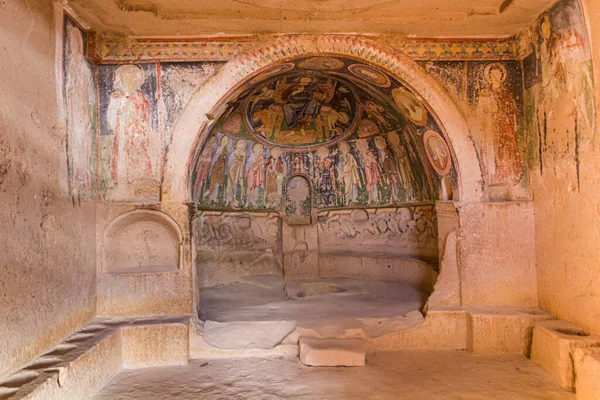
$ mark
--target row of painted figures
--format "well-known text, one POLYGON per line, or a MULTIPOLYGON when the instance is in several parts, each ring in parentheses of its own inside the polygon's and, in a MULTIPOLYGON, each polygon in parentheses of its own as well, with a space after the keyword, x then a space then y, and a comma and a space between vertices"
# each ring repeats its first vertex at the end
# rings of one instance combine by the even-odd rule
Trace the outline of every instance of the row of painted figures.
POLYGON ((283 152, 278 148, 265 149, 262 144, 223 135, 214 135, 209 138, 197 162, 194 190, 194 197, 204 206, 239 208, 245 206, 277 209, 281 204, 283 186, 287 177, 296 174, 303 174, 310 178, 313 184, 319 206, 379 205, 405 202, 420 197, 414 184, 415 178, 406 152, 397 133, 393 132, 387 135, 369 139, 360 139, 354 142, 342 142, 331 148, 321 147, 314 152, 306 153, 283 152))

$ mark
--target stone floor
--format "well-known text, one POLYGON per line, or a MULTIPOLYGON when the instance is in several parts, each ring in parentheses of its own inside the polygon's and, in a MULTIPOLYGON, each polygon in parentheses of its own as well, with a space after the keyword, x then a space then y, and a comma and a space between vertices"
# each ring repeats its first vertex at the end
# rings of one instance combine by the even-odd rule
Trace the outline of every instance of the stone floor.
POLYGON ((301 365, 298 360, 245 358, 241 359, 195 360, 186 366, 152 368, 126 371, 117 376, 96 396, 94 400, 202 399, 206 400, 227 399, 251 400, 274 399, 335 400, 435 399, 488 400, 492 399, 513 400, 545 400, 574 399, 575 395, 562 390, 553 382, 552 378, 526 358, 514 356, 498 357, 477 356, 463 351, 409 351, 368 355, 366 367, 350 368, 312 368, 301 365))
POLYGON ((295 320, 300 323, 337 318, 386 318, 402 316, 412 311, 421 311, 429 294, 407 284, 402 283, 335 278, 286 282, 275 276, 254 276, 240 282, 200 290, 201 320, 210 320, 222 322, 250 320, 254 321, 267 320, 295 320))

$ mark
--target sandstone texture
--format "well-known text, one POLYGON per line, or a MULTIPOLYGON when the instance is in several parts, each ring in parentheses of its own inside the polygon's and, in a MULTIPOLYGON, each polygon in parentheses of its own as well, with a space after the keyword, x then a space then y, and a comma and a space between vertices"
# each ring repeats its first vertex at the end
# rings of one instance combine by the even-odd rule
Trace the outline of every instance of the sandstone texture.
POLYGON ((365 365, 365 345, 363 341, 359 339, 318 339, 302 337, 299 340, 300 361, 305 365, 316 367, 333 367, 337 366, 354 367, 361 367, 365 365))

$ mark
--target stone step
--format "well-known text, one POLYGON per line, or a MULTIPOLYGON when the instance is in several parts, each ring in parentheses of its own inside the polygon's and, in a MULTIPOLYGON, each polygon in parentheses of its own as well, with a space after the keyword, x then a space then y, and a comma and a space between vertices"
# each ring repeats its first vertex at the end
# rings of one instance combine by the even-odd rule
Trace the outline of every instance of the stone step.
POLYGON ((302 363, 308 366, 323 367, 344 366, 348 367, 365 366, 366 345, 362 339, 320 339, 305 337, 299 338, 299 349, 300 359, 302 363))

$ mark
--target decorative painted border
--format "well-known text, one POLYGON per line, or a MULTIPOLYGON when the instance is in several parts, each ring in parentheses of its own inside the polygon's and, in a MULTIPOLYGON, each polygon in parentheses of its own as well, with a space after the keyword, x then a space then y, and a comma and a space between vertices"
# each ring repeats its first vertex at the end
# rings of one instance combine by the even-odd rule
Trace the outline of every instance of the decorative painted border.
MULTIPOLYGON (((97 35, 89 34, 88 52, 89 58, 96 63, 109 63, 197 61, 228 61, 254 47, 260 46, 261 41, 252 36, 197 38, 177 39, 171 38, 126 38, 111 36, 97 35)), ((470 40, 450 39, 406 39, 395 41, 385 41, 397 51, 415 60, 519 60, 519 41, 517 37, 503 39, 470 40)), ((347 39, 357 36, 341 35, 327 35, 347 39)), ((376 41, 384 41, 377 38, 369 38, 376 41)), ((298 35, 289 35, 290 39, 298 35)))

